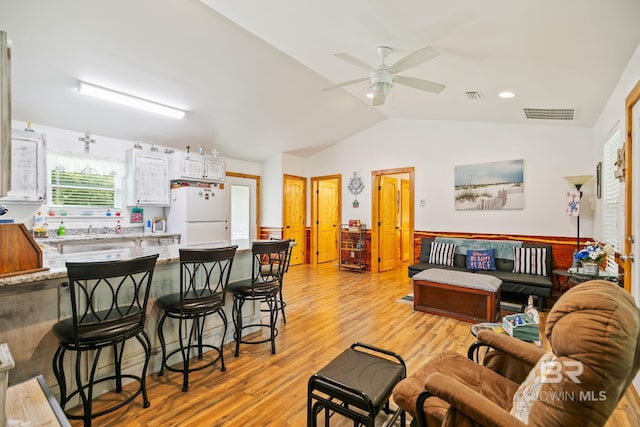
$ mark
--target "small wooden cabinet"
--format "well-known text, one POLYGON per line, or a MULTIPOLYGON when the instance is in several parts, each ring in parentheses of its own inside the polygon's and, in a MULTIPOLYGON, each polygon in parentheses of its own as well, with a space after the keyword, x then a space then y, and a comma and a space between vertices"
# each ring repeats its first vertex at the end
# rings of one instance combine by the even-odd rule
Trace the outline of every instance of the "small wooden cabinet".
POLYGON ((144 151, 136 149, 127 150, 127 206, 170 206, 169 160, 167 156, 163 153, 151 151, 144 151))
POLYGON ((170 176, 171 180, 188 180, 215 183, 220 183, 224 182, 226 173, 224 160, 215 157, 192 153, 178 152, 171 154, 171 159, 170 176))
POLYGON ((6 197, 0 198, 0 202, 27 203, 46 203, 47 176, 46 155, 46 139, 44 134, 28 131, 13 130, 11 141, 11 188, 6 197))
POLYGON ((0 224, 0 277, 4 277, 22 274, 38 272, 48 270, 48 268, 43 266, 42 250, 36 242, 31 234, 27 229, 23 223, 18 224, 0 224))
POLYGON ((340 233, 339 270, 345 269, 355 271, 366 271, 366 225, 354 226, 350 226, 347 224, 342 224, 340 228, 340 233))

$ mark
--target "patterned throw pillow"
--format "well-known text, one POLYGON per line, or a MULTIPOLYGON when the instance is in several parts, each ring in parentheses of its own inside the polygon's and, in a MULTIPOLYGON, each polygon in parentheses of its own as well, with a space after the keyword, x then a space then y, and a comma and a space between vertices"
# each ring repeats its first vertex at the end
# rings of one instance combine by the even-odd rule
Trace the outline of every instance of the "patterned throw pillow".
POLYGON ((455 244, 451 244, 435 242, 432 242, 431 245, 429 257, 429 263, 451 266, 453 266, 454 254, 455 248, 455 244))
POLYGON ((520 386, 513 397, 513 405, 510 414, 527 425, 530 411, 533 404, 540 398, 539 394, 542 384, 549 381, 548 376, 557 376, 558 369, 557 366, 558 362, 556 357, 552 351, 547 351, 539 360, 530 372, 525 380, 520 386))
POLYGON ((467 250, 466 263, 467 269, 472 270, 496 270, 495 259, 495 249, 486 249, 482 250, 467 250))
POLYGON ((540 248, 522 247, 520 248, 514 248, 514 264, 513 273, 524 273, 547 276, 546 257, 547 248, 540 248))

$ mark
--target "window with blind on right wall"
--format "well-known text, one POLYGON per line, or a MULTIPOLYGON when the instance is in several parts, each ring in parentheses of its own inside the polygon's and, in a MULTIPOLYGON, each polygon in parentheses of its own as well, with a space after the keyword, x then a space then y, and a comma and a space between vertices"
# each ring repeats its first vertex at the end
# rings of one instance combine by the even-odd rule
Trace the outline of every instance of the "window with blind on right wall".
MULTIPOLYGON (((617 252, 621 250, 622 236, 622 227, 624 215, 624 201, 622 197, 622 184, 614 174, 616 168, 615 164, 618 157, 618 150, 622 148, 622 141, 620 129, 616 129, 610 136, 604 145, 604 155, 602 171, 602 195, 603 217, 603 241, 612 245, 617 252)), ((607 271, 616 272, 619 270, 613 256, 607 257, 607 271)))

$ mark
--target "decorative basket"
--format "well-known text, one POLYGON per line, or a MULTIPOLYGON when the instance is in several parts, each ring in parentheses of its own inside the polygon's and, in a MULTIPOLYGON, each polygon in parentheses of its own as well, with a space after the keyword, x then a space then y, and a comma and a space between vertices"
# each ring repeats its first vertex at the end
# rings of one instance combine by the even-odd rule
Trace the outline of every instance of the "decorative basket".
POLYGON ((582 266, 582 273, 588 275, 592 275, 597 276, 599 272, 599 264, 595 263, 583 263, 582 266))
POLYGON ((516 338, 526 341, 535 341, 539 340, 539 323, 535 322, 534 318, 525 313, 520 313, 518 314, 503 316, 503 328, 508 334, 516 338))

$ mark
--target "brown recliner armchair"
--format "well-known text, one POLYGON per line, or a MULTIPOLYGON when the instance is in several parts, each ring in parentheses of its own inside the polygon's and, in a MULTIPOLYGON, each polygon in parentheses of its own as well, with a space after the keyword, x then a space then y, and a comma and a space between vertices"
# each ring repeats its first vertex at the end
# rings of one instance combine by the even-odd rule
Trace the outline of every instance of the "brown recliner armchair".
POLYGON ((481 365, 462 355, 451 352, 440 353, 396 386, 393 393, 394 401, 415 418, 411 425, 426 426, 533 426, 583 427, 604 425, 636 374, 640 366, 640 313, 631 295, 615 284, 601 280, 594 280, 575 287, 563 295, 548 314, 545 331, 549 352, 530 344, 489 330, 478 333, 479 341, 492 347, 481 365))

